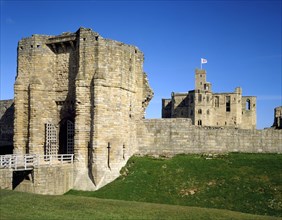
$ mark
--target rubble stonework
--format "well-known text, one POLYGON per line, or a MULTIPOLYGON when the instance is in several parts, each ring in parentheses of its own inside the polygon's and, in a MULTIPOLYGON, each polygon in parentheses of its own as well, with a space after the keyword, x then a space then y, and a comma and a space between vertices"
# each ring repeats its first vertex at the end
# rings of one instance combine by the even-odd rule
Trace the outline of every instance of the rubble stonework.
POLYGON ((172 93, 171 99, 162 99, 162 118, 191 118, 193 125, 206 126, 231 127, 247 129, 256 129, 256 97, 252 96, 242 96, 242 89, 238 86, 233 93, 212 93, 212 84, 206 81, 206 71, 202 69, 196 69, 195 74, 195 90, 192 90, 187 93, 172 93))

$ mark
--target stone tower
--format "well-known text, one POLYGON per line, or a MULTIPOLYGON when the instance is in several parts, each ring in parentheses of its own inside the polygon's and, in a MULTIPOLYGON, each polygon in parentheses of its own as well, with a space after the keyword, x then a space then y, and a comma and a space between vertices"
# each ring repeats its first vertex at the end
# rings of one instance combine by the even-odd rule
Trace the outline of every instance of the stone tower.
POLYGON ((153 94, 148 82, 146 75, 143 71, 143 54, 138 48, 116 41, 105 39, 91 29, 81 28, 76 33, 64 33, 58 36, 36 35, 21 40, 18 45, 18 64, 16 81, 14 86, 15 98, 14 145, 14 154, 74 154, 74 165, 75 173, 74 189, 96 189, 115 179, 119 174, 120 169, 137 149, 136 125, 143 119, 145 110, 153 94))

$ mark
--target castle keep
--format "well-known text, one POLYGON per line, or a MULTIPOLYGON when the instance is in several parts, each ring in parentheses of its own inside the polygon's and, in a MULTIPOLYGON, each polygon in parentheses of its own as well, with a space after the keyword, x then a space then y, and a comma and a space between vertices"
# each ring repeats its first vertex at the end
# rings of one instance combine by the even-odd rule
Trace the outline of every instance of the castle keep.
POLYGON ((18 58, 17 75, 14 87, 14 100, 5 100, 0 102, 0 188, 43 194, 62 194, 71 189, 88 190, 96 190, 118 177, 120 170, 132 155, 172 156, 185 153, 226 153, 231 152, 282 153, 281 106, 275 110, 275 120, 272 129, 256 130, 256 97, 242 96, 242 90, 237 87, 234 93, 212 93, 211 84, 206 81, 206 70, 196 70, 196 89, 183 94, 173 93, 171 99, 163 100, 162 119, 144 119, 145 110, 154 94, 148 83, 147 77, 143 70, 144 55, 137 47, 104 38, 90 29, 80 28, 76 33, 64 33, 58 36, 36 35, 20 40, 18 47, 18 58))
POLYGON ((247 129, 256 129, 256 97, 252 96, 242 96, 242 90, 239 86, 233 93, 212 93, 212 84, 206 81, 206 71, 201 69, 202 70, 196 69, 195 74, 195 90, 190 91, 187 93, 172 93, 171 99, 162 99, 162 118, 191 118, 193 125, 206 126, 220 126, 233 127, 247 129))
POLYGON ((21 40, 18 45, 18 65, 16 81, 14 86, 15 100, 14 154, 36 154, 41 155, 74 154, 75 188, 94 189, 117 177, 119 170, 130 156, 137 151, 136 126, 143 118, 145 109, 152 96, 152 91, 148 84, 147 76, 143 71, 143 54, 138 48, 115 41, 106 39, 89 29, 81 28, 76 33, 64 33, 58 36, 35 35, 21 40))

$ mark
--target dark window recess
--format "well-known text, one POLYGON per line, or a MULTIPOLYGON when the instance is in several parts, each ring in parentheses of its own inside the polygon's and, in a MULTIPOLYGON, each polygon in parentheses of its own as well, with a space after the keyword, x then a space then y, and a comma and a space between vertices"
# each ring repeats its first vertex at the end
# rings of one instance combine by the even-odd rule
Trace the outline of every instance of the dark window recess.
POLYGON ((110 165, 110 161, 111 157, 110 158, 111 150, 110 142, 108 142, 108 147, 107 145, 108 153, 108 161, 107 159, 108 168, 111 169, 110 165))
POLYGON ((198 125, 201 126, 202 124, 202 120, 198 120, 198 125))
POLYGON ((226 112, 230 112, 231 111, 231 107, 230 96, 226 96, 226 112))
POLYGON ((250 110, 250 108, 251 104, 249 99, 247 99, 246 102, 246 110, 250 110))
POLYGON ((215 107, 219 107, 219 97, 217 95, 215 98, 215 107))
POLYGON ((198 99, 199 102, 203 101, 202 100, 202 94, 199 94, 198 99))

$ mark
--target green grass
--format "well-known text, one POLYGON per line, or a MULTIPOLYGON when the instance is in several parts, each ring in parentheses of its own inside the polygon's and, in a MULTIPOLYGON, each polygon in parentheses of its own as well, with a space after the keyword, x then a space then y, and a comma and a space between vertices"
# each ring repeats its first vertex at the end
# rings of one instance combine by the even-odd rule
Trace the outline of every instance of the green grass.
POLYGON ((71 219, 76 219, 80 220, 87 219, 149 219, 203 219, 235 219, 242 220, 249 219, 260 220, 277 219, 279 218, 254 215, 222 210, 171 205, 136 202, 103 199, 69 195, 63 196, 47 196, 4 190, 0 190, 0 220, 6 220, 11 219, 13 220, 22 219, 38 220, 53 219, 51 220, 62 219, 66 220, 71 219))
POLYGON ((169 204, 185 206, 193 206, 211 208, 224 209, 260 215, 278 216, 282 216, 282 155, 276 154, 230 154, 217 157, 209 158, 199 155, 179 155, 169 159, 157 159, 146 157, 134 157, 129 160, 126 166, 121 172, 122 175, 115 181, 95 192, 71 191, 66 194, 112 199, 144 202, 169 204))

